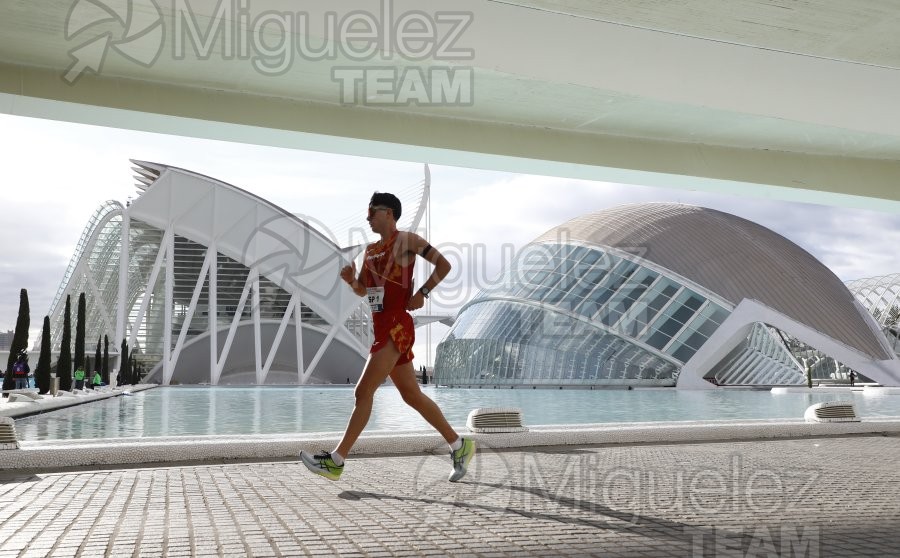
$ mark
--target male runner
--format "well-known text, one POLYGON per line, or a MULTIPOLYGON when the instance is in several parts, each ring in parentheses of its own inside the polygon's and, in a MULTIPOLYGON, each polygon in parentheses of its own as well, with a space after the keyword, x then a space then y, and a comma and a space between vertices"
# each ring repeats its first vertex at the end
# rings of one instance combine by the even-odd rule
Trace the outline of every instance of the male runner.
POLYGON ((450 271, 451 265, 442 254, 416 233, 397 231, 396 224, 401 215, 401 201, 393 194, 375 192, 370 200, 367 219, 371 228, 382 239, 366 248, 363 266, 356 277, 355 264, 342 269, 339 276, 360 296, 367 296, 372 313, 375 337, 367 364, 355 387, 355 405, 341 441, 331 453, 324 451, 313 456, 304 451, 300 452, 301 460, 310 470, 331 480, 338 480, 343 470, 345 459, 369 420, 375 391, 389 375, 407 404, 419 412, 449 443, 453 467, 449 481, 456 482, 465 475, 467 466, 475 452, 475 443, 470 439, 460 437, 448 423, 439 407, 420 390, 413 365, 414 324, 408 311, 423 307, 425 298, 450 271), (436 266, 431 275, 418 291, 412 292, 413 268, 418 255, 436 266))

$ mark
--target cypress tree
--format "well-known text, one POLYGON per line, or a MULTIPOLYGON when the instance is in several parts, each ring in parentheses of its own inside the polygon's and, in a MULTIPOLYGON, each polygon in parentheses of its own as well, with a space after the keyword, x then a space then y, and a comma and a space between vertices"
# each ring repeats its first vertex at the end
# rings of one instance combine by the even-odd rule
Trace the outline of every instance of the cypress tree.
POLYGON ((135 386, 138 382, 135 376, 135 372, 136 372, 133 352, 129 355, 128 366, 129 383, 135 386))
POLYGON ((59 390, 72 391, 72 368, 71 345, 71 311, 70 296, 67 294, 64 315, 64 321, 59 359, 57 363, 57 376, 59 379, 59 390))
POLYGON ((30 326, 30 313, 27 290, 23 288, 20 292, 20 305, 12 343, 10 349, 6 372, 3 382, 3 391, 15 388, 15 382, 12 372, 12 368, 20 351, 27 350, 28 340, 28 330, 30 326))
POLYGON ((102 361, 101 344, 102 339, 98 336, 95 353, 94 364, 94 372, 99 372, 101 368, 102 361))
POLYGON ((102 359, 101 374, 103 381, 106 385, 111 385, 109 375, 109 343, 108 336, 104 335, 103 339, 104 343, 103 355, 102 359))
POLYGON ((123 339, 120 347, 119 368, 117 384, 122 385, 129 383, 130 378, 127 372, 127 366, 129 357, 127 341, 123 339))
MULTIPOLYGON (((86 304, 85 293, 81 292, 79 296, 77 310, 74 346, 74 366, 76 370, 83 367, 85 363, 84 359, 85 355, 85 324, 86 304)), ((85 372, 89 372, 85 367, 85 372)))
MULTIPOLYGON (((93 385, 93 378, 95 374, 100 372, 102 365, 101 343, 101 339, 102 338, 98 337, 93 365, 93 372, 91 375, 91 382, 93 385)), ((101 378, 102 380, 102 373, 101 378)))
MULTIPOLYGON (((12 372, 11 366, 8 367, 4 376, 2 384, 2 388, 4 391, 14 389, 15 383, 12 372)), ((5 393, 3 396, 4 397, 8 396, 5 393)))
MULTIPOLYGON (((15 385, 15 381, 13 375, 12 369, 12 365, 8 365, 3 379, 2 386, 3 391, 14 389, 15 385)), ((11 349, 10 354, 10 358, 14 354, 11 349)), ((3 397, 7 397, 7 394, 3 394, 3 397)))
POLYGON ((45 394, 50 391, 51 377, 51 344, 50 321, 49 316, 45 316, 43 323, 40 352, 38 363, 35 370, 35 381, 40 393, 45 394))

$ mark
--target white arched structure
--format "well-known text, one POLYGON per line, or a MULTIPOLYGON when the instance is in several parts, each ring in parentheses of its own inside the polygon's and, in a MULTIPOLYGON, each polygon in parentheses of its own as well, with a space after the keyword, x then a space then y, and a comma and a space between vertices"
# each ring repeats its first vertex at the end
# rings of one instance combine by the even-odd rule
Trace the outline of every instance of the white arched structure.
POLYGON ((359 246, 343 249, 302 220, 275 205, 235 186, 186 170, 159 164, 135 161, 140 194, 128 207, 109 201, 95 213, 82 236, 51 309, 54 344, 58 346, 66 295, 72 295, 73 324, 76 296, 84 291, 88 303, 86 344, 91 355, 94 339, 107 334, 112 355, 117 355, 121 339, 126 339, 143 365, 151 367, 146 379, 168 383, 342 383, 359 375, 371 340, 368 309, 339 280, 339 268, 359 253, 359 246))
MULTIPOLYGON (((366 353, 360 335, 352 335, 345 322, 355 313, 363 315, 360 299, 339 282, 339 269, 348 262, 348 254, 300 219, 266 201, 236 187, 186 170, 143 162, 136 162, 145 187, 143 192, 125 211, 131 229, 136 221, 164 232, 136 315, 130 320, 121 315, 116 331, 130 338, 129 346, 136 346, 141 324, 146 320, 149 305, 158 285, 163 285, 162 342, 161 380, 164 385, 170 383, 189 332, 197 328, 194 323, 205 285, 208 314, 204 325, 210 338, 210 383, 216 384, 220 379, 239 327, 246 321, 252 323, 256 383, 265 384, 288 325, 293 321, 297 356, 303 354, 302 306, 306 307, 321 320, 327 335, 308 365, 301 356, 297 373, 298 384, 309 381, 329 346, 335 342, 355 346, 361 355, 366 353), (220 309, 218 287, 219 260, 226 258, 248 269, 237 307, 232 311, 220 309), (176 236, 188 240, 204 251, 190 254, 185 247, 185 258, 201 264, 199 272, 176 285, 176 273, 182 273, 176 246, 176 236), (269 318, 280 323, 270 347, 264 347, 262 333, 264 297, 273 297, 289 295, 287 304, 271 304, 274 315, 269 318), (222 313, 230 324, 224 339, 220 340, 219 317, 222 313), (186 295, 193 280, 190 300, 177 300, 177 294, 186 295), (173 313, 177 310, 182 313, 178 329, 173 313), (244 318, 245 309, 250 309, 249 321, 244 318)), ((119 308, 128 308, 124 289, 120 293, 119 308)), ((342 368, 337 375, 343 377, 348 372, 342 368)), ((151 377, 160 375, 151 370, 151 377)))
MULTIPOLYGON (((339 280, 339 269, 362 251, 362 244, 343 248, 325 232, 315 229, 309 222, 233 185, 188 170, 135 160, 139 194, 127 207, 115 201, 106 202, 95 212, 83 233, 50 310, 53 351, 60 349, 65 298, 71 295, 73 325, 78 294, 86 293, 86 353, 93 354, 94 340, 108 336, 112 356, 117 357, 122 339, 127 340, 142 366, 149 368, 146 380, 168 383, 344 383, 358 378, 372 340, 368 307, 339 280)), ((407 228, 419 227, 429 198, 430 174, 426 164, 424 181, 400 193, 409 214, 404 215, 407 228)))
MULTIPOLYGON (((895 357, 878 359, 840 342, 808 325, 791 318, 755 300, 744 299, 689 361, 684 364, 679 375, 677 384, 678 388, 697 389, 715 389, 714 385, 704 378, 748 337, 756 324, 765 324, 784 332, 838 361, 851 369, 862 372, 865 376, 884 385, 900 386, 900 361, 895 357)), ((873 333, 877 333, 877 328, 873 328, 873 333)))

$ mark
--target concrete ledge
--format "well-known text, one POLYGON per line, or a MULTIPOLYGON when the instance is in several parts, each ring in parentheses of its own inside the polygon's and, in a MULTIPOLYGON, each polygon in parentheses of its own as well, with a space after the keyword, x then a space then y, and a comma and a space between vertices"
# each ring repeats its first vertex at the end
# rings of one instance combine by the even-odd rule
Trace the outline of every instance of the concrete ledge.
POLYGON ((769 390, 772 394, 795 393, 820 393, 824 392, 835 393, 852 393, 868 395, 900 395, 900 387, 889 387, 869 385, 860 385, 858 384, 854 386, 844 385, 818 385, 812 388, 805 386, 785 386, 773 387, 769 390))
MULTIPOLYGON (((296 459, 300 450, 315 451, 334 448, 340 438, 340 431, 314 434, 148 438, 125 438, 113 441, 101 440, 79 440, 59 442, 20 442, 20 449, 0 451, 0 469, 48 470, 71 467, 145 465, 165 463, 234 460, 267 460, 296 459)), ((504 434, 466 434, 477 441, 482 449, 494 449, 574 445, 716 442, 854 435, 900 435, 900 416, 854 423, 806 423, 801 420, 724 421, 577 425, 531 427, 527 432, 504 434)), ((354 448, 354 456, 426 453, 446 453, 446 443, 433 430, 423 431, 366 431, 354 448)))
POLYGON ((36 395, 36 398, 31 398, 27 400, 11 399, 0 402, 0 416, 15 418, 72 406, 122 395, 128 392, 136 392, 157 387, 157 384, 143 384, 134 386, 124 386, 113 388, 105 387, 98 390, 89 390, 73 392, 59 391, 57 396, 43 395, 36 395))

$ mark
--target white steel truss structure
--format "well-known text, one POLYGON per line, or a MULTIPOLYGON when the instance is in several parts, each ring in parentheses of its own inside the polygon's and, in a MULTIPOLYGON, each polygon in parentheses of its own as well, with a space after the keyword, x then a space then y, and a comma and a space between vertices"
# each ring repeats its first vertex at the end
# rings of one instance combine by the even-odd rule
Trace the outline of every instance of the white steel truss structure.
MULTIPOLYGON (((139 195, 128 207, 111 200, 95 212, 82 235, 50 310, 53 350, 60 349, 65 297, 71 296, 73 329, 78 294, 84 291, 87 303, 86 344, 90 350, 95 339, 109 336, 111 354, 115 357, 124 338, 148 372, 144 380, 163 383, 266 384, 343 383, 357 379, 371 344, 370 314, 366 305, 339 280, 339 269, 359 254, 363 246, 343 248, 298 217, 240 188, 187 170, 135 160, 139 195)), ((415 202, 428 204, 427 179, 415 202)), ((412 227, 417 227, 422 210, 414 209, 412 227)))
POLYGON ((859 302, 874 318, 889 341, 894 352, 900 356, 900 273, 883 276, 860 279, 847 282, 846 286, 856 297, 859 302))

